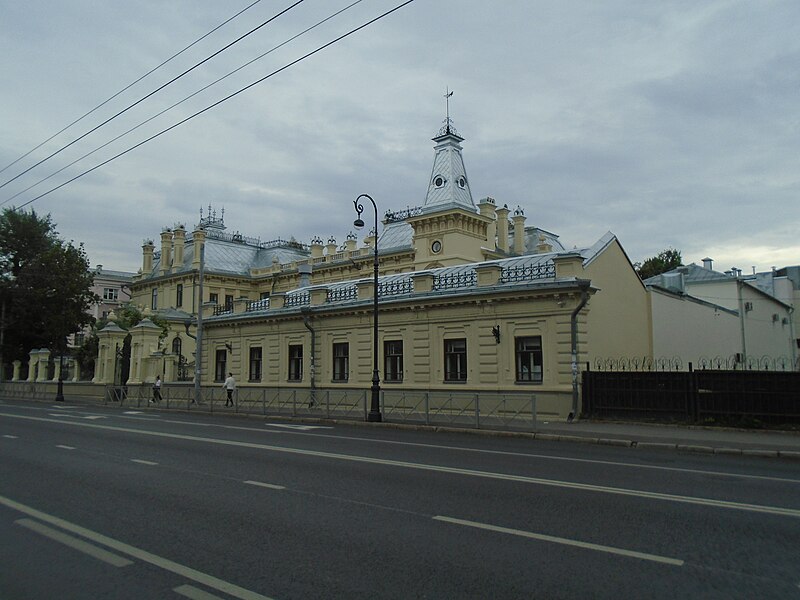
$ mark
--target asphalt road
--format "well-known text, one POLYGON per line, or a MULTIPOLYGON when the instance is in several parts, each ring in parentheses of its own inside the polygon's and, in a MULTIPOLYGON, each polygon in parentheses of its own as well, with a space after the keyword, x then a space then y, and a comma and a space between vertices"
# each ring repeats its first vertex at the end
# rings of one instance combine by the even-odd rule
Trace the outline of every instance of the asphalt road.
POLYGON ((350 598, 800 598, 800 465, 796 462, 743 457, 690 455, 508 438, 397 430, 378 426, 314 426, 249 419, 47 404, 0 402, 0 598, 198 598, 287 599, 350 598))

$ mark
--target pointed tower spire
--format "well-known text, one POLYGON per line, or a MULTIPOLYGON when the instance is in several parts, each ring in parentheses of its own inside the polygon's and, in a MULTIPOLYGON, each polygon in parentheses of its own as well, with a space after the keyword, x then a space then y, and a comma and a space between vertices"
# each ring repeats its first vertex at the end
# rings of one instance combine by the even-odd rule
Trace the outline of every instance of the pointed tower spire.
POLYGON ((449 101, 454 92, 448 90, 445 95, 446 103, 446 119, 437 136, 432 139, 436 143, 434 161, 430 180, 423 208, 423 212, 432 212, 457 207, 477 212, 477 208, 473 200, 463 160, 461 142, 465 140, 457 132, 449 115, 449 101))

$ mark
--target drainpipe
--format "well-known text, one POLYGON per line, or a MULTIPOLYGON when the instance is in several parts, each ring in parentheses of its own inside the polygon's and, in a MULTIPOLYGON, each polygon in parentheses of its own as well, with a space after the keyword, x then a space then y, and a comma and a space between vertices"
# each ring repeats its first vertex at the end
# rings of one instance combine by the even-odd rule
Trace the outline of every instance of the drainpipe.
POLYGON ((578 409, 578 369, 577 362, 578 352, 577 348, 578 340, 578 326, 577 321, 579 313, 586 305, 589 299, 588 286, 589 288, 589 281, 581 282, 581 299, 578 305, 571 313, 571 358, 572 380, 572 410, 567 418, 570 423, 575 419, 578 409))
POLYGON ((745 310, 742 291, 743 283, 741 280, 737 280, 737 285, 738 301, 740 322, 742 349, 742 370, 746 369, 747 359, 746 339, 745 316, 745 310))
POLYGON ((315 360, 316 334, 315 330, 312 326, 310 316, 312 312, 310 307, 305 306, 300 309, 303 316, 303 322, 306 328, 310 331, 311 335, 310 369, 310 384, 311 388, 310 395, 309 408, 315 405, 316 401, 315 360))

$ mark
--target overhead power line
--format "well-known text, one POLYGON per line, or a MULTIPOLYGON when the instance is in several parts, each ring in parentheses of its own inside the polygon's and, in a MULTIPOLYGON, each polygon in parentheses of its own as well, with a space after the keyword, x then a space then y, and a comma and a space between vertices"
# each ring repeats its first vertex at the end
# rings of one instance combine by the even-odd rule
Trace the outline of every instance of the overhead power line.
POLYGON ((11 196, 0 203, 1 207, 28 191, 36 187, 88 157, 131 133, 169 111, 238 72, 325 23, 365 0, 355 0, 355 1, 284 41, 212 82, 202 87, 196 91, 108 141, 33 184, 11 196))
POLYGON ((308 53, 242 88, 159 132, 89 169, 14 208, 15 211, 23 208, 82 177, 153 140, 219 105, 281 72, 318 53, 323 50, 382 19, 415 1, 407 0, 389 10, 308 53))
POLYGON ((28 156, 36 150, 88 116, 138 83, 210 35, 260 2, 262 0, 256 0, 206 33, 141 76, 78 118, 73 121, 57 132, 12 162, 0 169, 1 173, 28 156))
POLYGON ((298 0, 293 4, 272 17, 228 44, 167 82, 96 126, 20 173, 0 185, 0 189, 12 182, 92 133, 139 104, 200 66, 223 52, 229 48, 273 21, 305 1, 306 0, 298 0))

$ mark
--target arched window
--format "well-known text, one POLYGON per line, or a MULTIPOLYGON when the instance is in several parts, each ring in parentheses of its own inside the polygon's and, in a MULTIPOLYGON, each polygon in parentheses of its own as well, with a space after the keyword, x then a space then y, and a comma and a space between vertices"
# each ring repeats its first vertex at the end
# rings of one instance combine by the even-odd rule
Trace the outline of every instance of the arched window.
POLYGON ((180 337, 176 337, 173 341, 172 346, 172 350, 173 354, 180 356, 181 355, 182 347, 182 341, 180 337))

